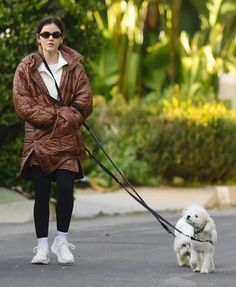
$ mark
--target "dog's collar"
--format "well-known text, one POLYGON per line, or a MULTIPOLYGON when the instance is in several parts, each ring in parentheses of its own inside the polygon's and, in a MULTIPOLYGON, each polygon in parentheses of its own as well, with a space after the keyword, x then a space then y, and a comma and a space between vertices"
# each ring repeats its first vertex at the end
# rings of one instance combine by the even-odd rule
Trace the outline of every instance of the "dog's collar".
POLYGON ((194 234, 198 234, 202 232, 207 224, 207 223, 199 230, 194 230, 194 234))

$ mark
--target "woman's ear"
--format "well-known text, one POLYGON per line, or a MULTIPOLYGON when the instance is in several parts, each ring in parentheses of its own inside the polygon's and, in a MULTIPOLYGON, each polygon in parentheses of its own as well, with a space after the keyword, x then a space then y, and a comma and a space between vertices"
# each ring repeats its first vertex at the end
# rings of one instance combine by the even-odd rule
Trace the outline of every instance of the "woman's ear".
POLYGON ((39 34, 36 34, 36 39, 39 46, 40 44, 40 38, 39 34))

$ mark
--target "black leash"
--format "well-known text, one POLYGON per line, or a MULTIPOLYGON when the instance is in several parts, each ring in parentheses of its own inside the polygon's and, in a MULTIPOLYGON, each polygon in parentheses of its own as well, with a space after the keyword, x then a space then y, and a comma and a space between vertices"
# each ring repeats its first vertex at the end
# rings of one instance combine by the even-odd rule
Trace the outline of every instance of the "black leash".
POLYGON ((97 145, 103 152, 108 159, 120 175, 128 186, 131 188, 134 193, 130 192, 124 184, 105 166, 90 152, 88 148, 86 148, 87 153, 88 153, 93 160, 115 181, 122 187, 126 190, 126 192, 153 215, 167 232, 175 237, 176 237, 174 233, 169 227, 173 228, 175 230, 181 234, 189 238, 194 241, 211 243, 213 246, 213 242, 210 240, 201 240, 196 238, 196 237, 188 235, 183 232, 177 228, 149 206, 137 192, 132 185, 127 179, 104 149, 95 135, 90 128, 86 120, 83 124, 95 141, 97 145))
POLYGON ((100 143, 96 136, 92 131, 89 126, 87 122, 84 122, 84 126, 88 131, 95 141, 98 146, 103 152, 120 175, 128 186, 131 188, 134 193, 134 194, 128 190, 124 184, 108 169, 86 148, 86 150, 91 157, 108 175, 112 178, 122 187, 126 190, 128 194, 132 197, 140 204, 150 212, 159 222, 162 226, 168 233, 173 235, 175 238, 175 235, 172 230, 171 231, 167 225, 179 232, 183 234, 183 232, 182 231, 178 229, 159 214, 150 207, 137 192, 131 184, 117 166, 111 158, 104 149, 102 145, 100 143))
MULTIPOLYGON (((127 189, 125 185, 119 180, 118 180, 116 176, 99 161, 88 149, 87 147, 86 150, 90 156, 105 172, 112 178, 122 187, 127 191, 127 193, 148 210, 148 211, 152 213, 166 231, 174 236, 175 236, 173 232, 172 232, 164 222, 167 222, 165 219, 158 214, 146 204, 142 198, 140 200, 140 196, 137 197, 127 189), (163 222, 161 221, 165 221, 163 222)), ((169 222, 167 223, 169 224, 169 222)))
MULTIPOLYGON (((102 145, 100 143, 96 136, 91 130, 86 120, 83 124, 84 126, 88 131, 94 139, 99 148, 100 148, 112 164, 123 179, 127 185, 131 188, 134 193, 130 192, 121 181, 117 179, 117 177, 98 160, 95 157, 86 147, 86 150, 88 153, 98 165, 122 187, 126 190, 128 194, 132 197, 145 208, 158 220, 161 225, 168 233, 173 235, 175 238, 175 235, 171 229, 167 226, 169 226, 183 235, 190 238, 192 240, 198 241, 201 242, 210 242, 213 244, 212 242, 208 240, 206 241, 202 241, 192 236, 187 235, 177 228, 156 212, 150 207, 147 204, 137 192, 131 184, 113 161, 111 158, 104 149, 102 145)), ((45 65, 45 66, 52 76, 53 77, 58 94, 59 101, 62 101, 62 97, 60 89, 52 72, 48 64, 42 54, 38 52, 39 55, 42 59, 45 65)), ((70 107, 71 106, 77 109, 81 114, 83 117, 83 113, 77 103, 71 103, 70 107)))

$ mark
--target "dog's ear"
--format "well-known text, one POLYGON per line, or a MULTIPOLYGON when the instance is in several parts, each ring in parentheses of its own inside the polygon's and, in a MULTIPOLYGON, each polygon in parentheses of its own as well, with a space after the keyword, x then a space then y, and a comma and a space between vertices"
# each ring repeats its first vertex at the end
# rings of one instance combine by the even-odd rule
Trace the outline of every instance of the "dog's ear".
POLYGON ((216 227, 214 222, 212 218, 210 217, 208 217, 207 223, 205 227, 204 226, 204 231, 210 233, 214 228, 215 230, 215 226, 216 227))
POLYGON ((183 209, 182 212, 182 216, 184 216, 185 217, 188 212, 189 208, 187 208, 187 207, 183 209))
POLYGON ((177 241, 179 240, 175 240, 174 243, 173 248, 175 253, 178 253, 180 250, 181 246, 180 242, 177 241))

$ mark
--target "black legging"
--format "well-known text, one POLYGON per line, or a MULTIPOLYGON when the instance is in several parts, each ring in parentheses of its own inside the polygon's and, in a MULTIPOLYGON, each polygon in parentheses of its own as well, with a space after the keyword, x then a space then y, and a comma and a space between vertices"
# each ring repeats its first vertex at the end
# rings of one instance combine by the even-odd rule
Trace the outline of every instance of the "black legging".
MULTIPOLYGON (((51 188, 51 181, 50 176, 46 176, 40 167, 34 166, 32 169, 32 177, 34 188, 35 194, 34 215, 34 219, 36 234, 37 238, 48 237, 49 217, 49 203, 51 188)), ((63 232, 68 232, 72 214, 74 201, 73 198, 73 189, 74 185, 75 173, 71 171, 67 170, 61 170, 59 169, 54 172, 56 182, 57 192, 56 216, 57 226, 57 230, 63 232)))

